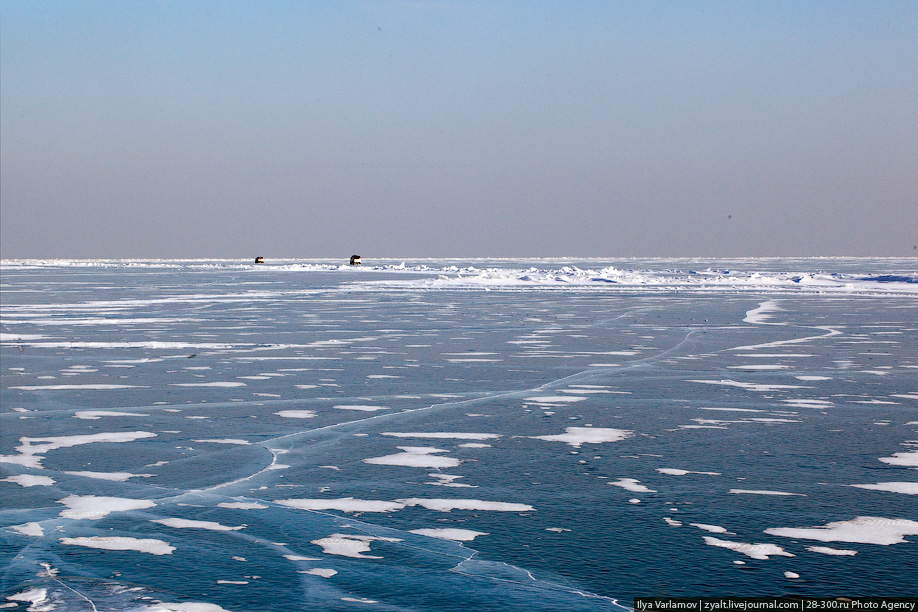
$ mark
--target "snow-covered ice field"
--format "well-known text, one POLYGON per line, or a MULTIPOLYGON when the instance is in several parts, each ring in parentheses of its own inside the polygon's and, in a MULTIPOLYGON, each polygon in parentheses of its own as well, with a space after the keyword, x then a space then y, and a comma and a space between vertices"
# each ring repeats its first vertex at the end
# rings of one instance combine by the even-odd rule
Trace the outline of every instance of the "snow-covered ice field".
POLYGON ((3 261, 2 266, 2 429, 0 489, 3 567, 0 610, 235 612, 315 610, 621 610, 635 596, 916 595, 918 583, 918 264, 915 259, 829 259, 718 260, 372 260, 357 268, 326 260, 270 261, 265 266, 225 261, 3 261))

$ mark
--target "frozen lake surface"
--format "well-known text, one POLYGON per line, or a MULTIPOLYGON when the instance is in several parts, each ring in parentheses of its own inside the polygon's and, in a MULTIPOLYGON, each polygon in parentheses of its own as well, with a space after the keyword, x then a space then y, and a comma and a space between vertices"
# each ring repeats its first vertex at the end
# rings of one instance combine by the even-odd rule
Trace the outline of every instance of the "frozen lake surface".
POLYGON ((915 259, 538 260, 382 260, 356 268, 318 260, 246 264, 230 261, 4 261, 2 271, 2 586, 0 609, 219 612, 329 610, 620 610, 636 596, 915 595, 918 587, 918 276, 915 259))

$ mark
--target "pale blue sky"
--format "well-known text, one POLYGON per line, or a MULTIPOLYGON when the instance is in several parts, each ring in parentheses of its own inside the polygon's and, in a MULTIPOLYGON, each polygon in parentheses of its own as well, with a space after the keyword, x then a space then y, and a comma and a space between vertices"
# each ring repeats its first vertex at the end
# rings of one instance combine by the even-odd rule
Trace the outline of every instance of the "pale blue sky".
POLYGON ((3 257, 206 257, 441 256, 620 256, 917 255, 918 229, 918 2, 471 2, 449 1, 274 2, 0 1, 0 112, 2 145, 0 195, 3 257))

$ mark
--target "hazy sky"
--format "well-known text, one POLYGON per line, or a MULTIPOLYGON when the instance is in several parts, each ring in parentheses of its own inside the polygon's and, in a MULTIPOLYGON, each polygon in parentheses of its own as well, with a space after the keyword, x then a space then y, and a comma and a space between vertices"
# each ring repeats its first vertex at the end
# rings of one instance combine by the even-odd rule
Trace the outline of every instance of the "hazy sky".
POLYGON ((605 256, 917 255, 918 236, 918 1, 721 2, 585 1, 151 1, 45 2, 0 0, 1 248, 2 257, 201 257, 492 256, 605 256))

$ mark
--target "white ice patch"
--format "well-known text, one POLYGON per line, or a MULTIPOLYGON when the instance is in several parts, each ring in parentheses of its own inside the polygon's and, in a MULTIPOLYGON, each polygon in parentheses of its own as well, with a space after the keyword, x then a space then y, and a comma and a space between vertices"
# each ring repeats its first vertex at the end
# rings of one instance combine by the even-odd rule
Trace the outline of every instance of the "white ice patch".
POLYGON ((918 495, 918 482, 883 482, 874 484, 855 484, 850 486, 864 489, 900 493, 912 495, 918 495))
POLYGON ((89 420, 97 420, 103 417, 128 416, 149 416, 141 413, 136 413, 100 410, 84 410, 82 411, 77 411, 73 416, 78 419, 89 420))
POLYGON ((276 503, 289 507, 307 510, 338 510, 344 512, 391 512, 400 510, 406 507, 403 503, 379 500, 369 500, 357 499, 348 497, 336 499, 286 499, 276 500, 276 503))
POLYGON ((52 486, 56 481, 50 477, 41 475, 19 474, 18 475, 10 476, 1 480, 0 482, 9 482, 17 484, 23 487, 44 486, 52 486))
POLYGON ((639 484, 639 480, 631 478, 622 478, 616 481, 608 483, 609 485, 617 486, 632 492, 656 492, 656 490, 651 489, 644 485, 639 484))
POLYGON ((213 382, 191 383, 173 383, 169 386, 192 387, 215 387, 224 388, 241 387, 246 386, 246 383, 235 381, 215 381, 213 382))
POLYGON ((918 522, 906 519, 891 519, 879 517, 857 517, 849 521, 842 521, 832 522, 820 527, 808 528, 771 528, 764 530, 767 534, 785 537, 817 540, 826 542, 835 541, 887 545, 907 542, 903 536, 910 535, 918 535, 918 522))
POLYGON ((566 443, 576 448, 580 448, 582 444, 597 444, 607 442, 616 442, 627 438, 633 435, 632 431, 610 428, 576 427, 567 427, 564 434, 549 435, 541 436, 532 436, 533 439, 537 439, 549 441, 558 441, 566 443))
POLYGON ((731 386, 758 392, 771 392, 779 390, 790 389, 809 388, 809 387, 798 385, 787 385, 771 384, 751 383, 735 381, 728 379, 720 380, 689 380, 685 381, 698 383, 731 386))
POLYGON ((757 490, 735 489, 730 489, 729 493, 734 494, 749 494, 762 495, 785 496, 806 496, 802 494, 769 490, 757 490))
POLYGON ((857 554, 857 550, 839 549, 821 546, 812 546, 806 548, 806 550, 817 553, 838 556, 852 556, 857 554))
POLYGON ((918 467, 918 450, 913 450, 911 451, 907 451, 894 453, 892 457, 885 457, 879 458, 879 461, 892 465, 911 467, 918 467))
POLYGON ((399 446, 403 452, 386 456, 364 459, 363 462, 369 464, 412 467, 435 468, 448 468, 455 467, 461 464, 461 460, 450 457, 437 456, 433 454, 447 452, 447 450, 428 447, 417 447, 399 446))
POLYGON ((155 501, 90 495, 72 495, 56 501, 68 507, 69 509, 61 511, 60 516, 64 518, 75 519, 99 520, 113 512, 122 512, 149 508, 156 506, 155 501))
POLYGON ((673 468, 656 468, 657 472, 668 475, 681 476, 689 474, 710 475, 721 475, 723 474, 715 472, 699 471, 695 471, 673 468))
POLYGON ((670 526, 675 527, 679 527, 683 525, 683 523, 679 521, 673 519, 667 516, 668 517, 663 517, 663 520, 670 526))
POLYGON ((124 482, 131 478, 145 478, 155 476, 154 474, 144 473, 138 474, 126 472, 105 472, 83 471, 65 471, 64 473, 71 475, 89 478, 120 482, 124 482))
POLYGON ((371 412, 390 409, 386 406, 370 405, 336 405, 332 408, 343 410, 362 411, 371 412))
POLYGON ((540 396, 525 398, 524 401, 538 403, 554 404, 557 403, 574 403, 586 400, 588 398, 583 396, 565 395, 562 396, 558 395, 553 396, 540 396))
MULTIPOLYGON (((56 606, 52 602, 47 593, 47 589, 35 588, 16 594, 5 597, 11 601, 17 601, 26 602, 31 604, 26 612, 45 612, 53 610, 56 606)), ((18 604, 8 604, 18 608, 18 604)), ((5 604, 3 607, 7 607, 5 604)))
POLYGON ((91 443, 112 442, 123 443, 145 438, 156 437, 157 433, 138 431, 136 432, 116 432, 69 436, 36 438, 20 437, 21 445, 15 448, 21 454, 17 456, 0 456, 1 461, 11 463, 15 463, 30 467, 41 468, 42 455, 52 450, 91 443))
POLYGON ((446 439, 473 440, 483 440, 496 439, 502 437, 498 434, 482 433, 439 432, 430 432, 426 433, 414 432, 383 432, 381 435, 404 438, 446 439))
POLYGON ((774 325, 785 325, 785 323, 775 323, 767 321, 773 317, 773 313, 783 311, 778 305, 777 300, 771 300, 763 302, 756 308, 746 312, 746 316, 742 321, 751 324, 774 325))
POLYGON ((330 578, 338 573, 336 570, 328 568, 313 568, 305 571, 306 574, 318 576, 326 578, 330 578))
POLYGON ((454 510, 469 510, 515 512, 524 512, 536 510, 531 506, 526 504, 488 501, 472 499, 432 499, 411 498, 396 500, 406 506, 421 506, 431 510, 442 512, 450 512, 454 510))
POLYGON ((312 410, 284 410, 273 413, 284 418, 294 418, 298 419, 313 418, 316 416, 316 412, 312 410))
POLYGON ((728 533, 727 529, 721 526, 705 524, 697 523, 690 523, 690 525, 708 532, 715 533, 728 533))
POLYGON ((353 535, 335 533, 325 538, 314 540, 310 542, 323 548, 323 553, 354 558, 371 559, 381 559, 382 557, 374 555, 368 555, 362 554, 370 551, 370 542, 377 541, 398 542, 403 540, 395 538, 353 535))
POLYGON ((706 544, 729 549, 738 552, 755 559, 766 560, 771 556, 782 556, 793 557, 794 555, 785 551, 782 547, 772 544, 763 543, 755 544, 727 541, 709 536, 704 536, 703 538, 706 544))
POLYGON ((148 388, 147 386, 108 384, 85 384, 83 385, 50 385, 28 386, 14 386, 9 388, 18 390, 33 391, 71 390, 112 390, 136 388, 148 388))
POLYGON ((463 542, 474 540, 476 537, 489 535, 488 533, 471 530, 454 528, 423 528, 409 531, 410 533, 437 538, 463 542))
POLYGON ((147 607, 132 609, 131 612, 231 612, 215 604, 198 602, 186 602, 182 603, 160 603, 147 607))
POLYGON ((135 551, 158 555, 171 554, 176 548, 161 540, 155 539, 141 539, 129 537, 109 536, 92 536, 88 537, 60 538, 61 543, 68 545, 75 545, 100 549, 122 551, 135 551))
POLYGON ((8 527, 12 530, 23 535, 34 537, 42 537, 45 535, 42 526, 36 522, 30 522, 28 523, 19 525, 15 525, 8 527))
POLYGON ((223 525, 216 522, 204 521, 176 518, 155 519, 150 522, 162 524, 171 527, 179 529, 200 529, 216 531, 234 531, 243 529, 246 525, 232 527, 223 525))
POLYGON ((217 504, 218 507, 233 509, 249 510, 256 509, 267 509, 270 507, 262 503, 250 502, 222 502, 217 504))

